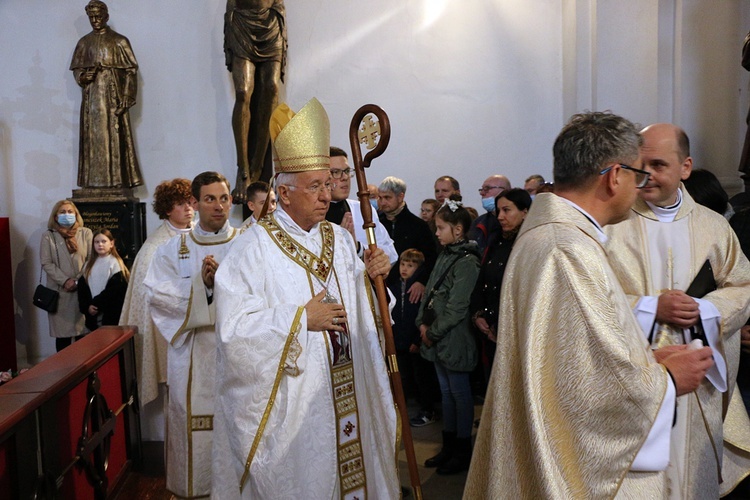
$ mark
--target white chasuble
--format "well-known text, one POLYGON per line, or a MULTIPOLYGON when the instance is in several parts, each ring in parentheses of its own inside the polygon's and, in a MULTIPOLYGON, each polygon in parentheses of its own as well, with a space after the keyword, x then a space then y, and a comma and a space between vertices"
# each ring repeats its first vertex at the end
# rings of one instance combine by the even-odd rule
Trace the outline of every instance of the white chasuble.
POLYGON ((360 498, 399 498, 400 492, 397 474, 396 413, 367 288, 370 284, 349 235, 339 226, 323 222, 304 232, 280 207, 273 215, 251 226, 239 237, 216 275, 218 349, 212 497, 222 499, 313 498, 317 499, 360 498), (308 330, 304 306, 323 289, 347 310, 348 336, 308 330))
MULTIPOLYGON (((464 499, 558 499, 665 498, 665 473, 657 468, 647 471, 633 471, 633 464, 645 441, 659 437, 651 434, 662 408, 673 408, 668 372, 654 359, 607 258, 596 226, 581 212, 554 194, 537 195, 517 238, 506 269, 500 304, 502 313, 498 328, 499 341, 465 490, 464 499), (529 281, 529 269, 535 270, 533 283, 529 281)), ((671 419, 661 432, 668 438, 671 419)), ((665 468, 669 452, 663 451, 665 468)))
POLYGON ((679 499, 715 498, 730 491, 750 470, 750 421, 741 402, 729 402, 740 397, 734 390, 739 360, 739 329, 750 314, 750 264, 742 253, 736 237, 724 217, 696 203, 683 188, 682 203, 674 209, 652 208, 639 198, 627 220, 607 228, 609 236, 608 256, 637 316, 645 337, 651 340, 653 347, 690 342, 692 332, 655 322, 658 296, 671 288, 686 291, 707 259, 711 265, 718 290, 696 299, 699 304, 702 324, 709 344, 714 351, 715 364, 697 391, 678 398, 676 422, 672 432, 670 463, 668 471, 670 498, 679 499), (723 483, 719 483, 719 466, 720 461, 723 483))
POLYGON ((155 326, 168 342, 168 396, 166 458, 167 489, 178 496, 189 498, 206 497, 211 493, 210 463, 211 459, 214 403, 216 350, 215 309, 212 293, 203 283, 201 273, 203 259, 210 254, 219 264, 219 269, 238 231, 227 224, 218 234, 208 233, 196 226, 191 233, 174 237, 156 251, 144 283, 148 290, 148 301, 155 326))

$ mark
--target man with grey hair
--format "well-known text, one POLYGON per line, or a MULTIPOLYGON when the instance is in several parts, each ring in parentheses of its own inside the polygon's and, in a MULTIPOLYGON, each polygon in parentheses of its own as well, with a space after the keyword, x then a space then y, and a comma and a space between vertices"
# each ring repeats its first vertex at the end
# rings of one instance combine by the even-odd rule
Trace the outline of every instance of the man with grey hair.
POLYGON ((610 113, 595 112, 575 115, 558 136, 553 147, 556 194, 538 194, 519 233, 505 273, 500 305, 499 344, 468 478, 463 498, 608 498, 621 497, 665 498, 667 491, 665 472, 669 459, 669 442, 676 396, 694 390, 712 364, 710 348, 650 351, 605 252, 603 226, 625 219, 640 187, 648 182, 649 174, 639 168, 639 134, 632 122, 610 113), (529 269, 537 271, 533 283, 528 280, 529 269))
MULTIPOLYGON (((404 200, 406 189, 406 183, 401 179, 390 176, 384 179, 379 186, 378 203, 381 209, 379 217, 381 224, 386 228, 398 255, 411 248, 421 251, 425 257, 425 262, 417 272, 415 282, 408 291, 410 303, 418 303, 422 298, 427 281, 437 258, 437 250, 429 226, 419 217, 410 212, 404 200)), ((391 270, 388 280, 397 279, 399 275, 398 266, 394 266, 391 270)))

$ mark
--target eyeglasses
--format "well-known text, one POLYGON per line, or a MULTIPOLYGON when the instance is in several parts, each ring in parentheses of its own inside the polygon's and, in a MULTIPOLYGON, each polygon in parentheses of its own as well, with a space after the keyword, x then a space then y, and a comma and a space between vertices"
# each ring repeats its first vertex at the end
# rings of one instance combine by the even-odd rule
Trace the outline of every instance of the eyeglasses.
POLYGON ((289 189, 293 190, 297 188, 302 189, 309 194, 319 195, 325 192, 331 193, 333 186, 330 182, 327 182, 323 184, 314 184, 310 186, 306 187, 293 185, 286 185, 289 189))
POLYGON ((352 170, 351 168, 347 168, 345 169, 332 169, 331 168, 330 173, 333 179, 338 179, 342 177, 342 175, 347 175, 345 176, 350 177, 352 170))
POLYGON ((639 169, 621 163, 617 163, 619 164, 612 165, 600 171, 600 175, 604 175, 615 167, 613 166, 619 165, 622 169, 629 170, 633 171, 635 173, 636 187, 639 189, 644 187, 648 182, 651 174, 647 171, 639 169))
POLYGON ((487 192, 493 189, 508 189, 504 186, 492 186, 484 185, 478 189, 478 192, 481 193, 487 192))

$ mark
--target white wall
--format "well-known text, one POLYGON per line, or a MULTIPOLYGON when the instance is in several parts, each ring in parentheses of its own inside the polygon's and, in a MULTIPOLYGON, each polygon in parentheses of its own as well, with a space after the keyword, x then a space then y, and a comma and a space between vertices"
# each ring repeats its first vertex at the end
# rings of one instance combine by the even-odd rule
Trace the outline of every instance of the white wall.
MULTIPOLYGON (((399 176, 408 183, 407 200, 414 210, 423 198, 431 197, 433 179, 446 173, 458 178, 468 203, 480 207, 477 189, 489 174, 504 173, 518 186, 531 172, 551 176, 551 143, 570 113, 586 109, 610 109, 644 124, 654 121, 677 121, 692 135, 697 166, 713 167, 728 187, 738 190, 736 167, 742 143, 749 76, 739 65, 741 43, 750 23, 750 8, 740 0, 713 2, 694 0, 461 0, 380 0, 366 3, 343 0, 286 1, 290 49, 283 97, 295 110, 316 95, 330 115, 332 144, 348 147, 348 126, 355 109, 368 102, 380 104, 391 116, 392 136, 388 151, 373 163, 367 177, 376 183, 389 174, 399 176)), ((68 68, 75 42, 90 30, 84 9, 86 1, 3 0, 0 4, 0 45, 3 49, 3 70, 0 74, 0 216, 10 216, 19 357, 33 363, 55 351, 44 314, 29 305, 39 271, 38 246, 50 208, 56 200, 70 196, 76 180, 80 92, 68 68)), ((230 119, 234 96, 222 51, 223 0, 110 0, 111 27, 129 37, 140 66, 138 103, 131 111, 139 157, 146 182, 136 193, 146 203, 160 180, 179 176, 191 178, 202 170, 220 170, 233 181, 235 158, 230 119)), ((151 213, 147 221, 150 231, 158 222, 151 213)), ((235 208, 232 219, 239 223, 240 213, 235 208)))

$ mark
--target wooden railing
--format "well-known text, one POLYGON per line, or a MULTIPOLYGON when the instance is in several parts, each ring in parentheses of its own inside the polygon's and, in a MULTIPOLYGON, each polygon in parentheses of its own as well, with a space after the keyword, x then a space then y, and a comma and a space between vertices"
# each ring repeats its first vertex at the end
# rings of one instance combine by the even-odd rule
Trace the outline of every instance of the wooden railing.
POLYGON ((141 450, 133 340, 135 329, 131 327, 102 327, 0 387, 0 496, 14 498, 104 499, 110 496, 122 483, 130 467, 140 464, 141 450))

